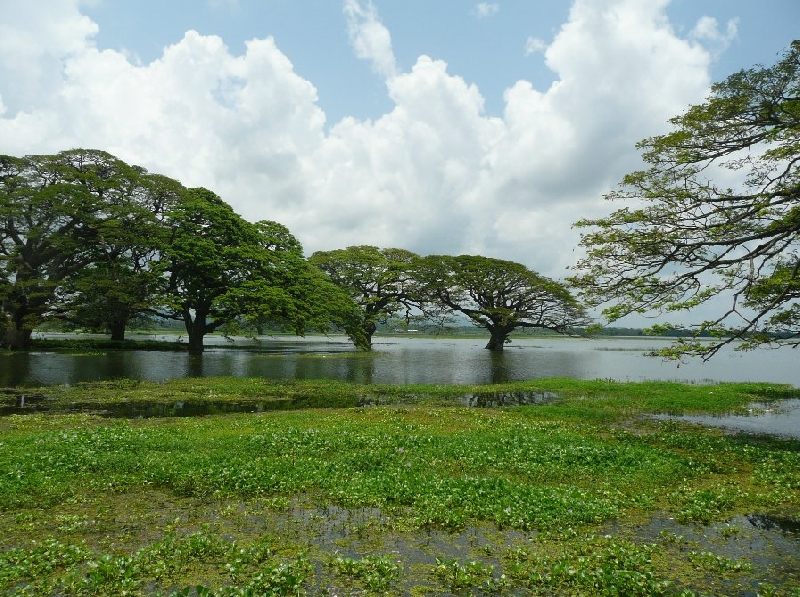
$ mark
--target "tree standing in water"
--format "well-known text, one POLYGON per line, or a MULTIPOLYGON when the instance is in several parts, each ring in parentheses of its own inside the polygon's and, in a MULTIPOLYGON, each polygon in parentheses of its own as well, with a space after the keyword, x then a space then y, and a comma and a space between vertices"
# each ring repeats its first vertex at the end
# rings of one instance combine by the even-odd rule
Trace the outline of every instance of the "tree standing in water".
POLYGON ((539 328, 564 334, 573 332, 574 328, 587 325, 590 321, 584 309, 563 285, 536 273, 519 263, 486 257, 466 255, 456 256, 432 255, 419 260, 413 272, 420 285, 421 296, 440 307, 465 314, 475 325, 487 329, 491 335, 485 349, 501 351, 509 340, 509 335, 518 328, 539 328))

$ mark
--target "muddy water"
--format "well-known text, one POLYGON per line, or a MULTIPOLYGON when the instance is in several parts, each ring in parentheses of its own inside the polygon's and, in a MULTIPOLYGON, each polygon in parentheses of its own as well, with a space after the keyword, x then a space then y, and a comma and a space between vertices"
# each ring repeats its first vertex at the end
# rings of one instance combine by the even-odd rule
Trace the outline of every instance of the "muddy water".
POLYGON ((632 529, 611 525, 607 531, 617 534, 629 535, 637 541, 660 544, 667 549, 683 553, 690 552, 706 553, 736 561, 746 561, 753 567, 744 586, 721 578, 710 579, 715 586, 715 594, 756 596, 763 593, 758 591, 760 584, 770 584, 780 589, 800 586, 800 519, 754 513, 735 517, 727 521, 707 525, 678 523, 674 518, 655 516, 643 525, 632 529))

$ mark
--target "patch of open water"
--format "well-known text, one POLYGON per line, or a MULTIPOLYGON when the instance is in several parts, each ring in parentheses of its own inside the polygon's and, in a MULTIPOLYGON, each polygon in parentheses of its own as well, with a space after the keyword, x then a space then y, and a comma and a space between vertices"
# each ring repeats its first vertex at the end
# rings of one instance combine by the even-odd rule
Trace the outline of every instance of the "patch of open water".
POLYGON ((706 426, 723 428, 731 431, 773 435, 791 438, 800 439, 800 398, 796 398, 766 403, 753 403, 748 406, 748 412, 719 415, 653 415, 657 420, 679 420, 706 426))
MULTIPOLYGON (((185 377, 230 376, 263 377, 273 379, 335 379, 357 383, 396 384, 457 384, 482 385, 551 377, 629 381, 667 380, 700 383, 749 381, 791 384, 800 388, 800 369, 796 365, 797 354, 789 348, 743 352, 727 348, 707 362, 692 360, 680 364, 644 355, 652 350, 669 345, 669 340, 654 338, 583 339, 576 338, 518 337, 500 353, 484 350, 485 339, 445 338, 377 337, 371 353, 358 352, 344 337, 332 337, 237 339, 232 343, 218 337, 209 337, 207 351, 199 356, 180 351, 129 350, 99 350, 81 354, 57 352, 20 352, 0 354, 0 387, 43 386, 125 378, 154 381, 185 377)), ((159 336, 140 336, 141 340, 161 340, 159 336)))
POLYGON ((662 544, 669 549, 684 552, 708 553, 735 561, 747 561, 752 567, 747 586, 741 586, 721 578, 708 579, 721 594, 754 597, 762 593, 758 591, 760 584, 770 584, 779 588, 790 588, 800 583, 800 519, 754 513, 735 517, 727 521, 706 525, 689 523, 685 525, 670 517, 654 516, 646 523, 632 529, 626 529, 614 524, 607 529, 611 532, 631 535, 637 541, 662 544))

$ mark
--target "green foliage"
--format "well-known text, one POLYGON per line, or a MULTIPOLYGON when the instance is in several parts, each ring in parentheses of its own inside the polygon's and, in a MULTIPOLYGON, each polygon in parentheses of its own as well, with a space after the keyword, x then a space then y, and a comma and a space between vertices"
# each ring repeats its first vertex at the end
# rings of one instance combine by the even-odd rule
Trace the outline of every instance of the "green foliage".
MULTIPOLYGON (((659 423, 640 415, 665 409, 718 411, 762 396, 781 397, 793 390, 753 384, 706 386, 541 380, 499 388, 558 390, 561 396, 553 405, 477 410, 442 405, 446 399, 481 388, 376 386, 222 378, 176 380, 162 384, 127 381, 50 389, 56 402, 82 399, 99 411, 105 401, 301 399, 355 405, 357 398, 381 396, 394 404, 364 408, 331 408, 173 419, 112 420, 92 415, 35 415, 0 417, 0 593, 24 595, 312 595, 334 585, 358 594, 389 595, 428 590, 464 594, 635 595, 675 594, 679 590, 713 593, 717 576, 744 585, 764 577, 763 548, 753 555, 722 551, 720 540, 748 546, 754 540, 747 524, 728 527, 713 525, 753 511, 798 517, 798 442, 728 435, 675 422, 659 423), (655 546, 648 522, 670 524, 655 546), (698 542, 708 532, 714 540, 698 542)), ((778 595, 788 595, 798 555, 786 553, 787 565, 769 573, 778 595)))
POLYGON ((354 323, 356 308, 346 295, 329 282, 303 259, 301 245, 283 225, 266 220, 252 225, 234 212, 230 206, 212 192, 205 189, 189 189, 166 215, 170 235, 154 268, 163 276, 162 301, 165 307, 159 314, 165 317, 183 321, 189 336, 189 350, 202 351, 204 334, 223 328, 232 331, 262 326, 266 322, 278 322, 299 335, 310 329, 327 331, 333 323, 347 330, 358 345, 362 343, 354 323))
POLYGON ((655 545, 640 545, 607 535, 600 537, 590 537, 575 548, 555 556, 542 556, 522 551, 513 552, 508 555, 512 563, 509 567, 509 573, 512 577, 525 580, 530 587, 536 590, 555 591, 559 594, 626 595, 646 597, 666 594, 670 583, 659 578, 654 572, 651 555, 655 549, 655 545))
POLYGON ((227 326, 229 330, 256 327, 266 321, 277 322, 302 335, 307 329, 326 331, 334 325, 346 330, 360 347, 366 343, 358 327, 358 310, 351 300, 305 261, 301 245, 282 224, 266 221, 251 224, 236 214, 228 204, 208 189, 186 189, 176 181, 127 164, 103 151, 77 149, 44 156, 0 157, 0 345, 27 349, 33 327, 54 318, 94 331, 110 331, 114 340, 123 340, 126 324, 139 314, 155 314, 183 322, 188 333, 190 350, 202 350, 204 334, 227 326))
POLYGON ((415 299, 415 282, 412 276, 411 267, 417 256, 406 250, 394 248, 381 249, 365 245, 330 251, 320 251, 311 255, 309 262, 326 273, 334 284, 345 291, 353 299, 360 309, 360 327, 367 341, 367 349, 379 323, 386 323, 392 316, 402 312, 408 315, 411 309, 418 305, 415 299))
POLYGON ((368 556, 358 559, 339 555, 332 559, 329 565, 333 568, 337 575, 356 585, 361 585, 369 594, 384 594, 399 578, 402 572, 402 565, 388 556, 368 556))
POLYGON ((253 595, 290 596, 304 594, 303 585, 310 573, 309 563, 300 556, 291 561, 279 561, 263 541, 243 546, 204 531, 199 531, 180 538, 168 531, 164 538, 129 555, 95 554, 84 546, 69 545, 50 538, 41 546, 34 546, 30 549, 13 549, 0 554, 0 588, 7 590, 16 586, 21 591, 8 594, 133 595, 148 594, 147 583, 175 578, 201 564, 217 566, 224 562, 232 583, 214 590, 202 585, 187 587, 173 595, 203 595, 226 596, 253 595))
POLYGON ((748 562, 740 560, 733 560, 724 556, 720 556, 709 552, 691 550, 688 554, 689 561, 694 565, 710 573, 720 574, 724 574, 728 572, 748 571, 753 568, 748 562))
POLYGON ((13 548, 0 553, 0 587, 6 589, 22 582, 34 581, 38 578, 44 578, 60 570, 71 567, 78 563, 83 562, 90 554, 84 546, 65 544, 51 537, 43 541, 41 545, 35 544, 30 549, 13 548))
MULTIPOLYGON (((167 213, 167 224, 170 234, 154 268, 164 280, 161 302, 168 308, 160 315, 184 321, 189 337, 190 350, 202 350, 203 336, 240 315, 234 305, 224 299, 241 284, 249 284, 249 274, 261 265, 249 224, 234 212, 231 207, 215 194, 205 189, 189 189, 180 195, 167 213)), ((253 283, 261 282, 257 276, 253 283)))
POLYGON ((798 312, 800 262, 796 259, 800 225, 798 201, 800 140, 800 41, 795 41, 777 65, 743 70, 714 85, 707 101, 672 119, 673 132, 644 140, 638 145, 650 169, 625 175, 620 189, 609 194, 607 199, 634 202, 641 207, 623 207, 605 218, 578 221, 577 226, 591 229, 582 236, 581 244, 588 252, 579 262, 572 282, 581 287, 587 302, 607 305, 604 313, 611 322, 631 313, 665 313, 690 311, 722 295, 731 298, 730 308, 718 308, 717 317, 691 326, 695 336, 710 332, 720 339, 707 345, 682 340, 667 356, 678 358, 685 354, 709 357, 732 338, 744 339, 743 349, 774 341, 778 337, 796 337, 800 332, 798 312), (722 186, 718 180, 734 180, 722 186))
POLYGON ((682 522, 697 522, 706 524, 724 517, 728 514, 735 503, 734 498, 729 492, 724 491, 720 492, 709 489, 702 489, 697 491, 681 488, 672 494, 672 498, 678 502, 681 507, 675 518, 682 522))
POLYGON ((72 278, 79 279, 85 269, 98 273, 102 265, 125 263, 148 236, 146 231, 152 222, 148 175, 143 169, 128 165, 103 151, 76 149, 53 155, 0 158, 0 290, 5 327, 0 333, 4 344, 14 348, 27 348, 32 328, 41 322, 48 311, 70 311, 70 306, 59 306, 59 302, 69 302, 80 289, 68 285, 72 278))
POLYGON ((436 559, 435 576, 451 591, 457 593, 465 589, 472 588, 484 590, 491 594, 499 592, 505 587, 505 577, 494 578, 494 566, 475 561, 470 561, 462 563, 454 559, 436 559))
POLYGON ((466 315, 477 326, 485 328, 492 334, 486 349, 502 350, 510 335, 516 328, 540 328, 562 333, 571 333, 575 327, 588 325, 589 319, 584 309, 562 284, 544 277, 515 262, 478 256, 462 255, 457 257, 434 255, 419 259, 414 268, 414 274, 420 285, 420 292, 425 301, 466 315))

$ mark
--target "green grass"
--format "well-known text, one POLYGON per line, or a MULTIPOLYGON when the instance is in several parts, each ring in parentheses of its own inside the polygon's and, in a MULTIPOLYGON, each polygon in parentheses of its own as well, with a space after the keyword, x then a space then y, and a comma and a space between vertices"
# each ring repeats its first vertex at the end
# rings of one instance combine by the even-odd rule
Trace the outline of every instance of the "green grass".
POLYGON ((260 379, 179 379, 167 383, 121 382, 38 389, 56 404, 191 400, 200 401, 295 400, 294 405, 313 404, 320 408, 188 418, 112 419, 86 413, 17 415, 0 418, 0 594, 13 595, 478 595, 646 595, 735 594, 749 590, 794 597, 800 584, 800 556, 777 540, 772 552, 735 553, 755 531, 730 527, 730 521, 749 513, 800 518, 800 442, 740 436, 642 417, 651 412, 717 412, 744 407, 748 402, 793 396, 792 388, 759 384, 700 386, 662 383, 631 384, 553 379, 491 387, 501 391, 555 392, 559 397, 552 405, 483 409, 448 406, 454 397, 488 388, 437 386, 364 386, 335 382, 273 382, 260 379), (649 535, 643 530, 658 520, 692 539, 669 533, 649 535), (364 397, 384 405, 353 408, 364 397), (763 553, 770 553, 776 567, 764 569, 763 553))
POLYGON ((74 353, 78 354, 122 350, 187 351, 187 344, 177 341, 177 334, 175 341, 157 340, 111 340, 107 338, 73 338, 57 339, 37 338, 32 340, 30 349, 40 351, 56 351, 66 353, 74 353))
MULTIPOLYGON (((543 411, 556 417, 591 418, 602 420, 619 419, 646 412, 675 414, 707 412, 718 413, 742 410, 751 402, 796 397, 800 391, 788 385, 760 383, 728 383, 708 385, 698 385, 656 381, 635 383, 597 380, 589 381, 564 378, 553 378, 482 386, 464 385, 421 385, 357 384, 333 380, 272 380, 264 378, 217 377, 213 378, 184 378, 158 382, 132 380, 89 382, 75 385, 24 389, 27 394, 36 393, 45 395, 52 408, 67 407, 76 403, 89 406, 136 402, 165 403, 184 401, 199 403, 281 401, 290 403, 297 408, 320 407, 353 407, 365 403, 388 405, 452 405, 455 399, 466 395, 516 393, 538 394, 547 393, 556 394, 559 400, 549 408, 532 410, 540 417, 543 411)), ((14 397, 10 394, 4 398, 0 394, 0 403, 14 404, 14 397)))

